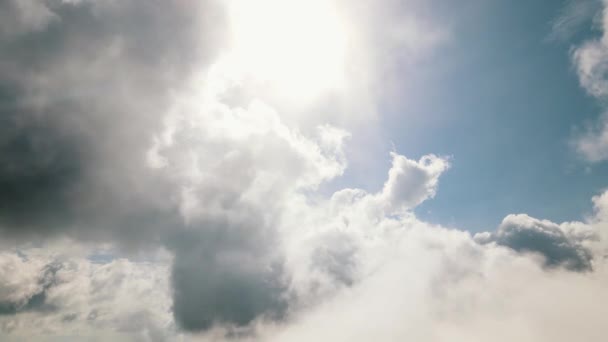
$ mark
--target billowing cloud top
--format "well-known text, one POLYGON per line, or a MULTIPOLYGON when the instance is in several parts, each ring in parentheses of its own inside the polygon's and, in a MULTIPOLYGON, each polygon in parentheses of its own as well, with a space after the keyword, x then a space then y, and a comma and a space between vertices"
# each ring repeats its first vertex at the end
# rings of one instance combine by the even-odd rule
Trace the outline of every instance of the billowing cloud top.
MULTIPOLYGON (((380 341, 405 340, 434 341, 556 341, 601 339, 607 306, 606 240, 608 194, 594 198, 595 212, 584 222, 554 223, 524 215, 508 215, 495 232, 478 234, 432 225, 417 218, 413 210, 438 192, 440 176, 449 170, 452 158, 430 154, 415 160, 394 152, 384 185, 377 189, 344 188, 327 195, 318 189, 343 174, 348 164, 345 146, 352 135, 377 123, 375 88, 386 75, 381 66, 405 50, 412 65, 448 35, 438 24, 403 13, 403 8, 388 0, 382 12, 373 0, 354 5, 343 1, 286 1, 261 0, 253 6, 246 1, 136 0, 9 0, 0 4, 0 311, 1 340, 139 340, 380 341), (390 34, 378 44, 377 35, 386 29, 390 34)), ((583 86, 596 96, 603 95, 596 73, 605 43, 601 39, 573 52, 583 86)), ((417 1, 407 1, 413 10, 422 5, 417 1)))

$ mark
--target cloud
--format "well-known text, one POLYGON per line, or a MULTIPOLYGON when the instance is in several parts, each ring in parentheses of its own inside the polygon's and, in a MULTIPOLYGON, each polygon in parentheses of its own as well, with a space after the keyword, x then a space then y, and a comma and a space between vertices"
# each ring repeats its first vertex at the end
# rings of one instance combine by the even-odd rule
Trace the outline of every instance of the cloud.
MULTIPOLYGON (((212 329, 215 325, 244 326, 264 317, 279 319, 287 309, 286 297, 289 278, 283 268, 284 251, 278 229, 283 201, 297 192, 314 190, 321 182, 341 174, 345 167, 342 145, 347 133, 327 125, 318 126, 315 136, 309 137, 284 124, 275 110, 259 100, 253 101, 245 108, 226 102, 223 95, 233 89, 220 87, 199 92, 194 81, 192 93, 187 92, 175 100, 164 126, 148 154, 151 167, 175 186, 172 190, 182 222, 180 226, 167 231, 165 243, 175 256, 172 274, 175 319, 183 329, 195 331, 212 329)), ((205 80, 205 84, 222 84, 225 80, 223 71, 215 69, 205 80)))
POLYGON ((183 329, 191 331, 207 330, 216 326, 239 327, 247 326, 257 319, 265 318, 278 321, 283 316, 288 304, 286 297, 281 263, 266 260, 257 255, 252 255, 247 252, 214 252, 213 249, 198 246, 192 251, 178 253, 172 270, 173 300, 173 311, 175 319, 183 329))
POLYGON ((0 269, 4 280, 0 287, 0 315, 14 314, 19 311, 26 310, 43 295, 49 282, 49 278, 47 273, 52 273, 50 265, 38 262, 27 262, 17 255, 4 252, 0 258, 0 269))
POLYGON ((330 199, 306 204, 299 201, 300 195, 290 198, 284 213, 292 220, 284 219, 278 230, 289 229, 278 235, 273 229, 269 238, 247 232, 261 222, 207 223, 205 235, 194 229, 190 234, 180 233, 175 245, 173 268, 169 269, 168 263, 131 262, 123 258, 99 265, 73 256, 67 259, 53 254, 52 249, 24 250, 18 254, 4 253, 1 264, 29 271, 20 278, 7 277, 1 288, 25 290, 12 296, 10 301, 25 303, 37 293, 45 292, 44 303, 51 311, 29 310, 22 304, 15 314, 0 316, 0 324, 14 336, 49 336, 59 333, 70 336, 108 336, 118 334, 126 339, 157 340, 178 340, 184 336, 205 341, 229 338, 246 341, 303 341, 307 340, 358 341, 419 338, 425 341, 441 341, 452 337, 457 341, 483 340, 492 336, 500 342, 518 338, 524 341, 565 341, 579 335, 587 339, 602 336, 606 274, 606 244, 601 231, 606 227, 607 193, 594 197, 594 214, 585 222, 555 223, 522 215, 511 215, 505 218, 496 233, 480 235, 493 237, 498 243, 489 243, 462 231, 430 225, 407 213, 389 215, 378 209, 377 194, 348 188, 336 193, 330 199), (260 248, 260 242, 272 241, 273 237, 282 236, 284 263, 276 264, 270 249, 260 248), (48 264, 59 265, 48 286, 42 286, 48 264), (537 235, 523 248, 512 235, 537 235), (178 327, 203 332, 183 336, 178 327), (545 258, 534 257, 530 250, 545 254, 545 258), (545 324, 555 325, 556 329, 544 329, 545 324), (40 322, 33 331, 30 324, 40 322))
POLYGON ((466 232, 430 225, 408 215, 397 217, 379 216, 364 210, 370 204, 360 192, 349 190, 349 196, 340 192, 340 209, 328 213, 327 230, 337 230, 356 239, 359 234, 363 237, 356 244, 356 257, 351 257, 346 265, 356 264, 356 280, 319 303, 296 312, 286 324, 261 328, 261 341, 303 341, 316 340, 349 341, 387 340, 456 341, 480 341, 490 339, 498 341, 567 341, 573 338, 595 339, 603 336, 604 330, 601 318, 607 309, 602 303, 607 299, 603 288, 608 280, 606 270, 606 242, 597 238, 605 226, 606 193, 594 198, 595 213, 587 222, 571 222, 559 224, 522 215, 508 215, 496 232, 472 236, 466 232), (481 237, 492 237, 497 243, 481 242, 481 237), (536 257, 530 251, 542 253, 545 257, 536 257), (531 240, 524 240, 522 236, 532 236, 531 240), (342 228, 335 227, 342 221, 342 228))
POLYGON ((0 28, 1 38, 8 39, 13 38, 20 35, 45 29, 51 22, 59 18, 48 8, 45 2, 34 0, 16 1, 18 0, 10 0, 2 3, 0 9, 2 9, 0 17, 1 21, 0 28))
POLYGON ((590 19, 595 19, 597 13, 601 12, 602 4, 601 0, 576 0, 574 1, 568 1, 561 11, 559 16, 552 22, 552 30, 548 37, 551 40, 566 41, 570 39, 588 23, 590 19))
POLYGON ((449 167, 448 161, 433 155, 428 155, 421 158, 418 162, 410 160, 403 156, 393 153, 393 165, 389 172, 389 176, 380 195, 381 199, 393 208, 405 208, 410 209, 418 205, 427 199, 434 197, 438 183, 439 176, 449 167))
POLYGON ((204 28, 221 22, 221 9, 211 2, 184 3, 179 1, 161 2, 143 2, 130 0, 122 2, 73 2, 55 1, 25 2, 11 7, 29 22, 34 14, 20 14, 24 11, 49 12, 53 19, 34 29, 22 30, 21 34, 0 35, 0 44, 4 52, 0 58, 0 116, 2 124, 0 179, 2 221, 1 228, 4 233, 13 237, 49 236, 67 231, 85 237, 118 235, 126 238, 135 234, 133 221, 145 220, 153 212, 170 212, 172 205, 152 194, 162 183, 149 172, 143 157, 170 104, 170 92, 181 84, 183 78, 211 58, 216 50, 216 31, 204 28), (148 186, 148 182, 157 182, 153 190, 148 186))
MULTIPOLYGON (((602 10, 601 22, 602 36, 599 38, 589 40, 572 50, 572 59, 577 71, 581 86, 592 96, 603 101, 608 94, 608 38, 605 33, 608 28, 608 12, 606 9, 606 3, 604 0, 602 10)), ((591 162, 599 162, 608 159, 608 125, 606 122, 606 115, 602 115, 593 126, 577 138, 574 144, 578 152, 587 160, 591 162)))
POLYGON ((605 282, 605 273, 590 277, 561 271, 549 274, 530 258, 514 255, 506 249, 477 247, 467 237, 456 233, 420 227, 404 234, 399 251, 391 254, 393 260, 387 263, 351 290, 342 293, 296 318, 294 322, 270 337, 262 340, 279 341, 285 340, 294 341, 321 340, 345 341, 394 340, 415 339, 425 341, 481 341, 489 338, 498 341, 567 341, 572 338, 601 339, 604 331, 601 317, 606 311, 605 307, 597 302, 606 300, 602 287, 605 282), (586 315, 575 313, 583 311, 586 315))
POLYGON ((606 77, 607 68, 606 61, 608 54, 608 47, 604 33, 606 29, 606 15, 604 10, 602 20, 602 37, 588 41, 575 49, 572 53, 572 58, 577 69, 580 82, 583 87, 590 95, 601 98, 608 95, 608 89, 606 77))
POLYGON ((549 221, 536 219, 524 214, 519 215, 508 215, 503 221, 494 234, 479 234, 474 237, 481 243, 493 242, 500 245, 509 247, 518 252, 540 253, 545 259, 545 264, 550 267, 563 266, 569 269, 579 271, 592 270, 592 255, 590 250, 582 244, 591 241, 595 238, 593 230, 584 225, 567 223, 559 225, 549 221))
POLYGON ((0 327, 2 331, 17 339, 41 339, 45 336, 65 336, 65 338, 94 338, 101 337, 105 334, 114 334, 130 340, 162 341, 176 334, 171 318, 168 273, 168 266, 161 263, 132 262, 124 259, 119 259, 103 264, 97 264, 83 258, 54 255, 38 249, 29 249, 14 253, 4 252, 0 257, 0 264, 4 273, 0 285, 2 293, 0 299, 2 311, 0 315, 0 327))
POLYGON ((588 129, 585 133, 580 136, 576 142, 576 147, 578 151, 582 155, 588 160, 592 162, 599 162, 608 159, 608 115, 604 114, 598 120, 595 125, 588 129))

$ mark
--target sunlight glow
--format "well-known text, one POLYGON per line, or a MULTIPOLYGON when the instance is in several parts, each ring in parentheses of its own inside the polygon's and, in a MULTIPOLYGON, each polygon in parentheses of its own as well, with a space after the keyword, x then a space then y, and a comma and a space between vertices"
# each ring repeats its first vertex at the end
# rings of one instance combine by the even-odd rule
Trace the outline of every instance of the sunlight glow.
POLYGON ((343 82, 345 57, 347 45, 347 36, 345 26, 336 9, 329 0, 310 0, 306 1, 284 0, 232 0, 229 7, 232 35, 232 59, 247 75, 273 88, 273 91, 290 98, 310 98, 340 86, 343 82))

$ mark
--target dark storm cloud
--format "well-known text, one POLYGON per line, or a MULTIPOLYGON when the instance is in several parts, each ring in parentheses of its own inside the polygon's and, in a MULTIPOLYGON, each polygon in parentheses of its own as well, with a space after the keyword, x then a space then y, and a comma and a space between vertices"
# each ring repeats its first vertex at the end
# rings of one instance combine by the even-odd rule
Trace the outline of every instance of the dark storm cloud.
POLYGON ((20 108, 13 108, 10 112, 4 109, 0 113, 0 226, 23 230, 31 229, 32 224, 43 223, 48 230, 55 229, 58 225, 66 222, 67 217, 73 216, 72 209, 70 204, 83 171, 85 148, 78 137, 60 133, 54 126, 54 122, 47 120, 24 120, 16 113, 20 108))
POLYGON ((216 324, 239 327, 246 326, 257 318, 280 319, 287 309, 287 281, 280 256, 274 255, 270 246, 276 244, 272 228, 268 226, 254 213, 247 222, 236 222, 230 218, 200 221, 193 224, 202 226, 202 230, 194 230, 175 234, 168 245, 176 255, 172 271, 173 295, 173 311, 175 319, 182 328, 191 331, 207 330, 216 324))
POLYGON ((102 236, 118 234, 120 238, 136 235, 139 228, 159 226, 148 222, 150 216, 164 216, 176 212, 158 193, 166 193, 163 182, 156 178, 145 165, 145 153, 170 103, 170 91, 178 88, 192 69, 205 66, 216 53, 222 26, 222 11, 213 1, 72 1, 6 1, 1 5, 3 22, 0 26, 0 169, 0 231, 13 236, 30 235, 46 236, 67 231, 71 234, 102 236))
POLYGON ((566 231, 556 224, 551 222, 534 219, 526 215, 509 215, 503 221, 496 232, 490 235, 483 236, 478 234, 475 239, 483 243, 494 242, 499 245, 508 247, 518 252, 527 252, 540 253, 545 259, 545 266, 552 267, 562 266, 570 270, 577 271, 588 271, 592 269, 592 254, 590 250, 581 244, 582 241, 578 241, 577 236, 566 231))

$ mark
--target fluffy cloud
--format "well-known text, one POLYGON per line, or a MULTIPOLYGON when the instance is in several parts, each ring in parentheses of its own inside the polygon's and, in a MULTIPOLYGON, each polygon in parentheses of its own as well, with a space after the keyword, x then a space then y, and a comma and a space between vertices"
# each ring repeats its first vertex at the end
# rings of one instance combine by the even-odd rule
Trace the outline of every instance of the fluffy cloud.
POLYGON ((281 220, 289 231, 281 233, 285 241, 283 269, 261 266, 270 250, 247 247, 258 246, 252 233, 232 234, 227 230, 243 228, 221 223, 215 239, 195 231, 183 241, 176 242, 175 260, 171 272, 166 264, 117 260, 96 264, 88 260, 47 255, 44 249, 2 254, 2 264, 5 275, 17 268, 24 271, 20 277, 2 277, 3 303, 13 303, 14 312, 0 317, 4 331, 13 336, 51 336, 59 333, 70 336, 114 336, 118 339, 169 340, 187 337, 202 341, 229 338, 238 340, 289 341, 309 340, 362 341, 373 339, 401 339, 418 338, 426 341, 459 340, 484 340, 492 336, 502 342, 518 338, 524 341, 564 341, 578 336, 587 339, 600 338, 602 333, 606 282, 606 243, 601 237, 606 226, 607 193, 594 197, 595 212, 587 221, 557 224, 523 215, 509 215, 495 233, 472 236, 465 232, 430 225, 409 214, 387 215, 378 204, 378 194, 347 188, 318 203, 302 203, 299 196, 290 199, 284 213, 295 221, 281 220), (206 333, 182 336, 179 326, 196 330, 214 328, 206 333), (536 236, 529 245, 518 245, 517 234, 536 236), (492 236, 496 243, 480 241, 483 236, 492 236), (48 273, 48 265, 54 265, 55 271, 48 273), (37 294, 45 294, 32 305, 37 294), (299 229, 293 229, 294 222, 299 222, 299 229), (241 241, 226 241, 240 236, 241 241), (578 315, 581 309, 590 315, 578 315), (39 322, 33 331, 31 322, 39 322), (174 285, 170 288, 169 273, 174 285), (233 244, 241 248, 228 248, 233 244))
POLYGON ((500 341, 567 341, 573 338, 602 339, 604 329, 601 317, 606 313, 604 287, 606 280, 605 267, 593 276, 559 270, 548 273, 532 258, 515 254, 506 248, 477 246, 466 234, 420 225, 406 230, 390 251, 390 259, 354 287, 344 291, 321 305, 296 317, 293 323, 265 340, 282 341, 332 340, 338 341, 401 340, 413 339, 425 341, 481 341, 489 339, 500 341))
POLYGON ((427 199, 434 197, 438 182, 439 176, 450 166, 446 160, 433 155, 429 155, 425 156, 418 162, 410 160, 403 156, 393 153, 393 165, 389 172, 389 176, 380 195, 383 201, 387 202, 392 208, 413 208, 427 199))
MULTIPOLYGON (((429 225, 410 215, 395 217, 386 216, 373 209, 372 196, 356 189, 335 194, 331 204, 325 205, 327 226, 321 228, 318 237, 327 241, 319 255, 326 255, 327 246, 334 246, 335 256, 330 258, 335 263, 341 263, 339 278, 327 271, 334 283, 344 284, 314 305, 306 305, 294 314, 286 324, 262 328, 260 340, 285 341, 331 340, 336 341, 403 340, 413 339, 427 341, 480 341, 490 339, 501 341, 566 341, 573 338, 594 339, 602 338, 604 330, 601 318, 607 311, 604 287, 608 280, 606 270, 606 242, 598 237, 605 233, 606 193, 594 198, 595 212, 586 222, 570 222, 559 224, 522 215, 508 215, 496 232, 480 234, 474 237, 465 232, 429 225), (341 244, 334 242, 336 234, 345 241, 341 244), (343 282, 345 270, 349 275, 349 282, 343 282), (521 236, 532 236, 531 240, 524 240, 521 236), (497 243, 483 241, 484 236, 497 243)), ((328 281, 320 275, 315 263, 301 269, 312 273, 300 279, 316 279, 314 289, 328 281)))
POLYGON ((135 262, 119 259, 102 264, 92 262, 88 259, 50 254, 38 249, 28 249, 17 253, 3 253, 0 257, 2 268, 0 325, 2 332, 7 334, 2 339, 41 339, 45 336, 101 339, 105 336, 114 336, 122 340, 162 341, 177 334, 171 318, 171 305, 167 265, 162 263, 135 262))

